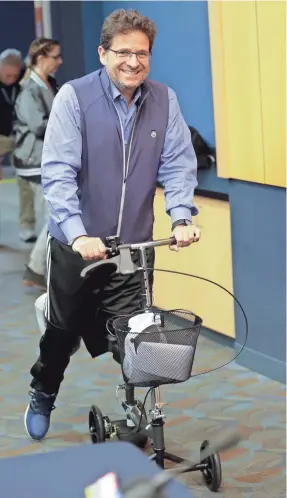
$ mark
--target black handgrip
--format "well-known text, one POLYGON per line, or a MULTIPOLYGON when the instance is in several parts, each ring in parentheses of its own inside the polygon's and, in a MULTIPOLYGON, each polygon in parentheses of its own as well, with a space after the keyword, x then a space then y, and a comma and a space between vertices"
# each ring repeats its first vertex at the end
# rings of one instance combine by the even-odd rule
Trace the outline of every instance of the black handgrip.
MULTIPOLYGON (((109 254, 112 254, 112 249, 108 247, 106 247, 106 254, 108 257, 109 259, 109 254)), ((80 252, 79 251, 75 251, 73 250, 75 253, 76 254, 80 256, 82 259, 82 256, 80 252)), ((98 260, 98 262, 100 262, 103 260, 98 260)))

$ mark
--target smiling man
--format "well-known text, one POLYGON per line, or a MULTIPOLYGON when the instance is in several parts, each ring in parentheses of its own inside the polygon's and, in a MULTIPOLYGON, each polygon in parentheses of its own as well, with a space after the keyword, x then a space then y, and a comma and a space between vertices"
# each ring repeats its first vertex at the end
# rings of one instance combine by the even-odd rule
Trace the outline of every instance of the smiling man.
MULTIPOLYGON (((48 289, 46 311, 46 330, 40 341, 40 356, 32 368, 32 397, 25 414, 25 428, 32 438, 40 440, 45 436, 49 428, 51 412, 72 353, 74 353, 81 337, 93 358, 108 351, 105 333, 105 320, 114 314, 130 314, 140 309, 141 291, 139 274, 125 276, 101 273, 86 281, 80 278, 80 273, 89 260, 105 258, 105 237, 117 236, 125 243, 151 241, 153 234, 153 202, 158 180, 165 189, 166 209, 171 219, 171 228, 178 244, 170 248, 176 250, 199 240, 199 229, 192 224, 192 215, 197 213, 193 203, 197 166, 189 130, 181 114, 175 93, 166 86, 147 79, 156 30, 153 22, 135 11, 118 10, 110 15, 103 24, 99 52, 102 69, 63 86, 55 98, 45 137, 42 162, 42 183, 50 215, 48 253, 48 289)), ((148 266, 152 267, 155 255, 151 252, 148 256, 148 266)))

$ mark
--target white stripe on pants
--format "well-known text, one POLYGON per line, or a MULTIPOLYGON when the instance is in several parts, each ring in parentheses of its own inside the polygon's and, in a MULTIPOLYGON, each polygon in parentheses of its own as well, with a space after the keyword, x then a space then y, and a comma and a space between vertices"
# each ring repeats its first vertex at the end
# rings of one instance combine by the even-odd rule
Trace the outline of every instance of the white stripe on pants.
POLYGON ((47 292, 44 310, 45 318, 50 321, 50 301, 49 297, 50 281, 51 261, 51 249, 50 245, 51 237, 52 236, 48 235, 46 249, 46 254, 47 274, 47 279, 46 277, 47 283, 47 292))

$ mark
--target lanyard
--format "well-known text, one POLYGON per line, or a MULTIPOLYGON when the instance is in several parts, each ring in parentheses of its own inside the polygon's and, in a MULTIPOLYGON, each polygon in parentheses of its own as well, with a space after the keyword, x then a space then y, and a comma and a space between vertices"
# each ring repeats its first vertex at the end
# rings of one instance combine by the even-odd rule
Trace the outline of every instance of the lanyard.
POLYGON ((14 105, 16 98, 16 89, 13 85, 11 96, 11 99, 9 96, 7 92, 4 88, 1 88, 1 91, 3 95, 6 102, 12 106, 14 105))

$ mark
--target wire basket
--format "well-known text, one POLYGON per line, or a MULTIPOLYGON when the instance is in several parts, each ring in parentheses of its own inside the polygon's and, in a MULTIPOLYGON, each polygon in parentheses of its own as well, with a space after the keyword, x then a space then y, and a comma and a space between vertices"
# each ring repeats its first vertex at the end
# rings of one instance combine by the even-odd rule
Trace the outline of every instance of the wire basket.
POLYGON ((114 317, 112 324, 117 342, 124 381, 137 387, 156 387, 160 385, 184 382, 190 378, 194 359, 197 342, 202 322, 201 318, 186 310, 171 310, 167 311, 149 310, 148 311, 126 316, 114 317), (140 333, 130 327, 130 319, 142 316, 143 320, 147 317, 146 313, 153 315, 153 323, 144 328, 140 333))

